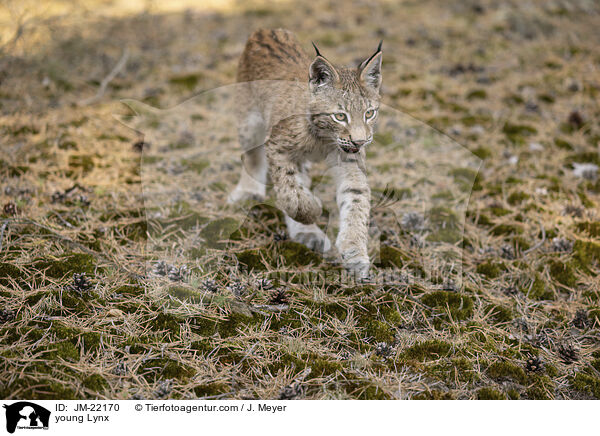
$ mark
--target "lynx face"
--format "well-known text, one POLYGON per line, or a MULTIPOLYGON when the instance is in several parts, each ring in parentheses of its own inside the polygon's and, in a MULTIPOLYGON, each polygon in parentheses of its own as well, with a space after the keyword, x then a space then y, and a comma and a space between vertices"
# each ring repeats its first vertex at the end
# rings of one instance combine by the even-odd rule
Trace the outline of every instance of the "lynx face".
POLYGON ((376 53, 354 69, 335 67, 317 52, 317 56, 310 66, 310 82, 311 98, 309 107, 311 126, 315 134, 334 147, 339 147, 344 153, 356 153, 372 142, 374 125, 377 118, 380 97, 379 92, 381 84, 381 44, 376 53))

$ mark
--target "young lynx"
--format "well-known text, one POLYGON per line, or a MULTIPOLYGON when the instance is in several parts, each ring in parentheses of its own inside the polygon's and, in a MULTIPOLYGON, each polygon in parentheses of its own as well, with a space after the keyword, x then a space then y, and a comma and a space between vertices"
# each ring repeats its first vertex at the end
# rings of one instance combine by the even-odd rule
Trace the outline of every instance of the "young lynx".
POLYGON ((372 142, 373 129, 379 108, 382 58, 381 43, 375 53, 355 68, 334 66, 316 50, 316 57, 312 60, 303 50, 293 33, 286 30, 257 30, 249 39, 239 62, 238 82, 244 82, 239 100, 239 138, 244 151, 241 179, 229 198, 230 203, 250 198, 264 198, 268 176, 273 184, 277 206, 284 212, 290 238, 318 251, 328 251, 332 247, 326 235, 315 223, 322 211, 321 201, 310 191, 309 167, 312 162, 325 160, 333 172, 336 186, 336 200, 340 213, 340 222, 336 245, 345 267, 360 277, 368 277, 369 259, 367 251, 370 204, 370 192, 365 169, 365 148, 372 142))

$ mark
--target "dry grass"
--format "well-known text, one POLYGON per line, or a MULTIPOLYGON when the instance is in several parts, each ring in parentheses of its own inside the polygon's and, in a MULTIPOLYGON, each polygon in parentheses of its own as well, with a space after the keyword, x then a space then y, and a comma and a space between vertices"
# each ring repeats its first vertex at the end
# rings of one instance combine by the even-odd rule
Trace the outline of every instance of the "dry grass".
MULTIPOLYGON (((4 31, 0 64, 2 215, 0 222, 0 398, 512 398, 600 398, 600 229, 598 217, 600 182, 593 172, 585 178, 574 175, 574 163, 599 164, 599 8, 589 1, 536 2, 436 1, 373 4, 358 1, 342 8, 335 1, 316 6, 283 2, 273 6, 212 2, 210 8, 119 12, 119 3, 102 2, 102 8, 64 3, 22 18, 22 31, 4 31), (277 236, 285 230, 280 214, 267 206, 256 206, 251 213, 223 205, 239 168, 234 135, 223 125, 210 137, 210 113, 199 98, 186 102, 194 93, 234 83, 237 58, 249 33, 260 26, 292 28, 307 47, 314 39, 329 58, 349 63, 370 52, 384 38, 384 101, 391 109, 369 154, 373 185, 381 195, 391 186, 400 201, 374 209, 373 221, 382 245, 377 271, 426 272, 418 281, 407 275, 379 284, 355 284, 339 280, 339 267, 277 236), (156 123, 150 117, 135 125, 123 97, 164 109, 156 123), (127 47, 128 60, 96 102, 84 106, 118 62, 127 47), (423 214, 423 230, 401 222, 406 209, 423 214), (459 170, 434 171, 442 152, 459 170), (483 160, 477 179, 463 168, 478 164, 466 148, 483 160), (150 146, 140 154, 140 134, 114 118, 139 128, 150 146), (438 199, 425 210, 413 201, 421 195, 438 199), (329 273, 327 281, 307 280, 307 272, 329 273), (465 236, 460 242, 448 237, 448 228, 465 236), (424 127, 406 113, 456 140, 424 127), (429 172, 426 183, 417 183, 419 172, 429 172), (452 265, 446 278, 436 269, 452 265)), ((326 198, 327 178, 318 173, 315 181, 326 198)))

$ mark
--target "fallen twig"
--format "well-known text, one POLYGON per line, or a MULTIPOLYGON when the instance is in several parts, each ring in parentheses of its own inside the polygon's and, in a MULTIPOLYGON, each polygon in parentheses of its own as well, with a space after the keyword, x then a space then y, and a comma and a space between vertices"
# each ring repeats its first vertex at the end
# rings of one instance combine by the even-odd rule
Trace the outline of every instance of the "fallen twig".
POLYGON ((545 229, 542 222, 540 220, 540 226, 542 234, 542 239, 532 247, 524 251, 523 254, 525 256, 542 246, 546 239, 546 234, 545 229))
POLYGON ((80 102, 78 106, 84 106, 89 105, 95 103, 101 99, 105 92, 107 86, 116 76, 125 65, 129 56, 129 52, 127 48, 125 48, 122 56, 111 72, 103 79, 97 92, 95 96, 91 97, 80 102))
POLYGON ((276 313, 285 311, 289 309, 289 305, 287 304, 269 305, 264 304, 266 305, 258 305, 250 306, 250 310, 254 312, 260 312, 263 310, 267 310, 265 311, 276 313))
POLYGON ((58 212, 54 211, 53 212, 55 216, 57 216, 64 225, 69 228, 73 228, 73 225, 72 225, 63 218, 58 212))
POLYGON ((3 238, 6 227, 8 226, 9 220, 5 220, 0 231, 0 252, 2 251, 3 245, 3 238))

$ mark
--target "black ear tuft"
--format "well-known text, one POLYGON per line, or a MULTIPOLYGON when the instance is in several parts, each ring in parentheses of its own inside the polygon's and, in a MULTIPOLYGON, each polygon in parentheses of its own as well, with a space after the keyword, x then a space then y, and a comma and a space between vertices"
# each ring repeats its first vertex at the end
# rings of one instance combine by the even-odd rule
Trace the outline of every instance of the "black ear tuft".
POLYGON ((358 69, 360 78, 364 84, 373 88, 378 91, 381 85, 381 73, 382 53, 381 49, 383 41, 380 41, 376 52, 370 57, 359 65, 358 69))
POLYGON ((319 50, 314 42, 311 41, 312 44, 316 52, 316 56, 320 56, 323 57, 319 51, 319 50))
POLYGON ((382 52, 382 46, 383 40, 380 40, 380 41, 376 50, 374 54, 360 64, 358 68, 362 70, 365 66, 375 58, 378 54, 382 52))

